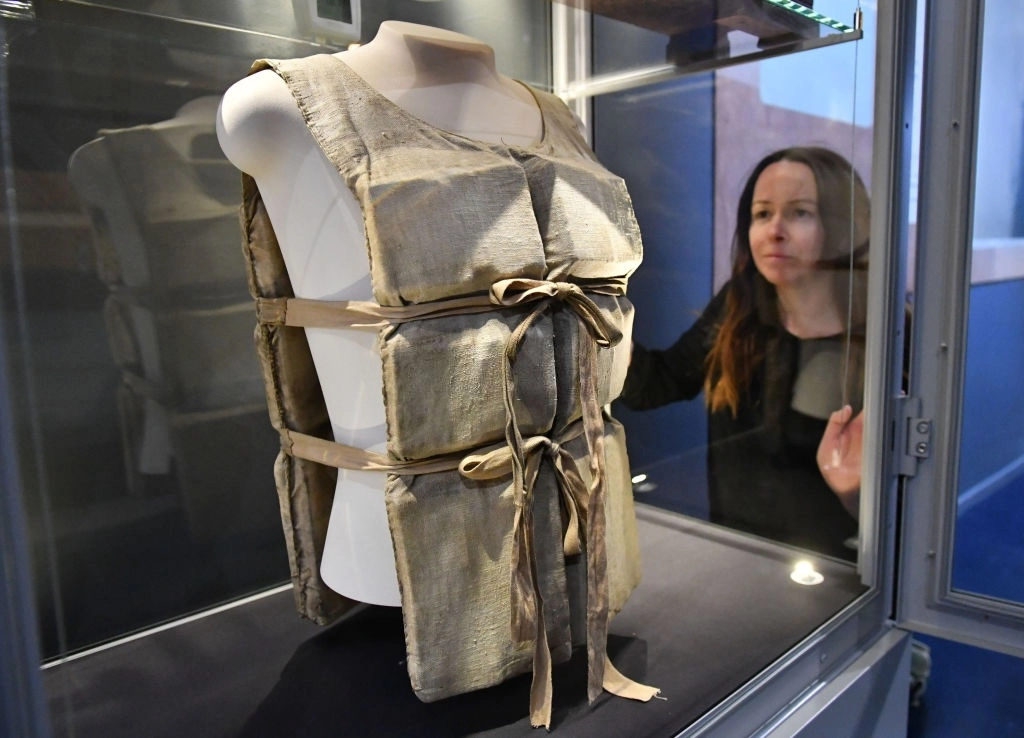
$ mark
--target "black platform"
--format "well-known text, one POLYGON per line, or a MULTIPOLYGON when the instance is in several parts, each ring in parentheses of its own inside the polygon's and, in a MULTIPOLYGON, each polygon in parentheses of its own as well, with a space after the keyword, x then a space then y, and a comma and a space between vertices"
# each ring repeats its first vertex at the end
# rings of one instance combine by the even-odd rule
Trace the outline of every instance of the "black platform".
MULTIPOLYGON (((366 607, 324 630, 297 616, 290 592, 283 591, 45 669, 55 735, 82 738, 237 737, 418 736, 538 736, 527 718, 529 676, 518 678, 493 688, 431 704, 420 703, 411 691, 406 670, 401 614, 397 608, 366 607)), ((865 590, 852 566, 841 562, 813 559, 826 580, 818 586, 798 586, 788 577, 799 552, 747 538, 670 513, 638 505, 644 580, 612 625, 607 649, 618 669, 636 680, 662 688, 662 698, 639 704, 605 694, 588 706, 585 694, 585 654, 580 650, 569 663, 556 667, 552 730, 562 736, 669 736, 686 726, 751 678, 865 590)))

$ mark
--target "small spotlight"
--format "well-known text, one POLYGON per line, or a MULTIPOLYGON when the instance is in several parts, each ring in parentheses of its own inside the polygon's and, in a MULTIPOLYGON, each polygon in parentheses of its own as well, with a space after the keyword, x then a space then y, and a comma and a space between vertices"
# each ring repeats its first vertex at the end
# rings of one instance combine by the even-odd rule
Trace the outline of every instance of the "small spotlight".
POLYGON ((657 485, 649 479, 648 475, 644 473, 639 473, 631 478, 633 492, 636 494, 641 494, 653 491, 657 489, 657 485))
POLYGON ((812 563, 806 560, 801 560, 796 563, 790 575, 791 580, 799 584, 808 586, 820 584, 824 581, 824 577, 820 572, 816 571, 812 563))

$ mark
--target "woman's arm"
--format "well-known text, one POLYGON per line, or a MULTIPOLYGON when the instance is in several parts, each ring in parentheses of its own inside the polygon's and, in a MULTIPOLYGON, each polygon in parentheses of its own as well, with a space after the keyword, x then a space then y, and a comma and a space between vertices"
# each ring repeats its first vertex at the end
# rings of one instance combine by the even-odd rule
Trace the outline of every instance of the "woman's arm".
POLYGON ((639 344, 633 344, 630 366, 620 399, 629 409, 640 410, 655 408, 675 401, 692 399, 702 390, 704 382, 706 358, 716 334, 725 302, 725 288, 714 297, 694 324, 669 348, 662 350, 651 350, 639 344))

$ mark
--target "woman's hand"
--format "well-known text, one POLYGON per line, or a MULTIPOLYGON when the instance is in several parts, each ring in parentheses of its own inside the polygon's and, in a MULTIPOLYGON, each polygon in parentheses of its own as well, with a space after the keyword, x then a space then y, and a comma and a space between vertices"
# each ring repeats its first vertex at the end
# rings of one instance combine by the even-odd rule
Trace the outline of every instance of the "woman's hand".
POLYGON ((852 408, 848 405, 831 414, 817 452, 817 463, 823 477, 831 489, 835 492, 846 509, 856 519, 859 515, 859 497, 861 473, 863 424, 863 410, 854 417, 852 408))

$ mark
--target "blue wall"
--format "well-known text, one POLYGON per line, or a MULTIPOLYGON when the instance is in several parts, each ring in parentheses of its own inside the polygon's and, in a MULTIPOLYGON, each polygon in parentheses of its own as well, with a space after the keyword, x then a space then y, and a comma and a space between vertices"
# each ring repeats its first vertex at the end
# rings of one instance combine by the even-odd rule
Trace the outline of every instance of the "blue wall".
MULTIPOLYGON (((601 96, 595 103, 595 149, 603 164, 626 180, 644 240, 644 262, 630 281, 629 296, 635 307, 634 340, 656 349, 671 344, 697 317, 711 297, 713 242, 713 87, 711 74, 677 80, 639 91, 601 96)), ((656 410, 635 414, 617 403, 613 414, 626 425, 630 462, 634 472, 647 472, 653 479, 672 480, 646 496, 646 501, 698 516, 706 515, 706 417, 702 397, 687 403, 678 403, 656 410)))
POLYGON ((953 587, 1018 602, 1024 602, 1024 551, 1020 548, 1024 526, 1024 417, 1024 331, 1021 327, 1021 317, 1024 313, 1024 279, 975 286, 971 289, 961 442, 960 495, 953 563, 953 587))
POLYGON ((1024 279, 976 285, 971 289, 968 325, 967 350, 961 447, 960 490, 964 491, 1024 456, 1024 418, 1020 415, 1024 404, 1024 329, 1021 322, 1024 311, 1024 279))

